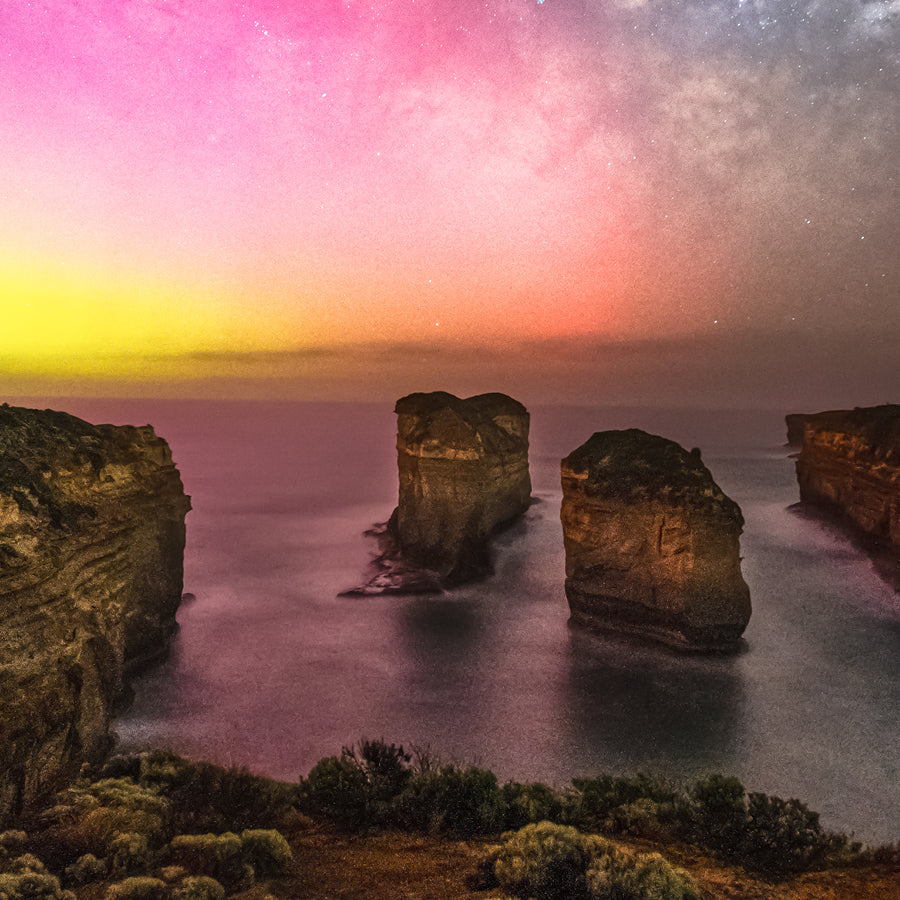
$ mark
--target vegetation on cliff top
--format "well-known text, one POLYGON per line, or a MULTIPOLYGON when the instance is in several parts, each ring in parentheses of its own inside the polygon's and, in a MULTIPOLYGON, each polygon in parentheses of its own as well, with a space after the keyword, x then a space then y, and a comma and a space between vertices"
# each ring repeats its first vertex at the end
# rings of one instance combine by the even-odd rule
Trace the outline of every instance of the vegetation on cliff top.
MULTIPOLYGON (((738 780, 714 775, 686 790, 648 775, 578 779, 562 792, 541 784, 500 783, 490 771, 440 762, 427 752, 409 753, 391 743, 365 740, 336 756, 323 758, 299 784, 287 784, 161 752, 112 758, 98 771, 58 794, 54 805, 22 823, 26 830, 0 834, 0 892, 5 900, 96 898, 102 894, 120 900, 216 900, 254 888, 272 892, 272 881, 296 876, 291 842, 286 839, 317 821, 356 835, 382 833, 432 834, 488 842, 465 876, 473 889, 537 898, 684 900, 706 896, 688 875, 657 854, 626 848, 620 841, 655 840, 659 846, 697 845, 775 878, 806 869, 861 861, 868 857, 843 836, 826 833, 802 802, 746 793, 738 780)), ((896 849, 884 848, 877 853, 896 862, 896 849)))
POLYGON ((723 493, 702 461, 699 449, 686 450, 674 441, 633 428, 597 432, 562 461, 563 469, 587 476, 585 489, 592 493, 601 493, 613 497, 632 500, 638 499, 669 498, 682 502, 721 507, 742 522, 739 507, 723 493))

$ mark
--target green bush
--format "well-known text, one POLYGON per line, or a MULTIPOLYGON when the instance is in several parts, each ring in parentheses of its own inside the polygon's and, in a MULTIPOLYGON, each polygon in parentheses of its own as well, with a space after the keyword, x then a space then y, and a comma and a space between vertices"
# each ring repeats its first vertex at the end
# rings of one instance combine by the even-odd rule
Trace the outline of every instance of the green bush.
POLYGON ((110 886, 106 896, 108 900, 168 900, 169 892, 164 882, 156 878, 144 876, 136 876, 127 878, 110 886))
POLYGON ((572 826, 564 826, 545 821, 526 825, 517 832, 505 834, 503 844, 494 861, 494 873, 502 888, 517 897, 539 900, 588 900, 587 872, 594 858, 603 855, 611 845, 599 837, 584 835, 572 826))
POLYGON ((152 791, 164 794, 171 805, 173 830, 182 833, 207 833, 273 827, 295 797, 295 789, 289 785, 251 774, 244 769, 224 768, 205 762, 194 763, 169 752, 157 751, 142 757, 140 767, 140 783, 152 791))
POLYGON ((146 836, 138 833, 129 832, 127 833, 119 833, 111 842, 108 849, 112 872, 118 876, 124 875, 137 874, 146 869, 150 862, 151 856, 146 836))
POLYGON ((593 900, 701 900, 702 895, 687 873, 674 867, 658 854, 640 854, 636 856, 614 849, 595 860, 586 875, 589 897, 593 900))
POLYGON ((394 822, 401 827, 459 836, 471 836, 477 834, 498 832, 503 827, 506 808, 495 774, 475 767, 459 768, 451 764, 438 769, 414 773, 405 789, 393 802, 391 812, 394 822))
POLYGON ((819 823, 819 816, 796 799, 787 800, 760 793, 747 794, 737 778, 714 775, 696 784, 691 794, 691 804, 686 824, 695 840, 744 865, 774 875, 802 871, 828 859, 841 859, 858 850, 858 846, 850 847, 845 836, 826 832, 819 823))
POLYGON ((528 783, 508 782, 501 787, 501 796, 504 807, 504 828, 509 829, 517 829, 527 824, 543 821, 560 821, 563 809, 562 801, 558 793, 542 783, 528 783))
POLYGON ((369 805, 368 779, 357 760, 345 754, 339 757, 324 757, 314 766, 302 787, 304 802, 311 812, 322 815, 341 826, 351 828, 361 827, 366 822, 369 805))
POLYGON ((292 851, 287 841, 281 833, 275 830, 247 830, 241 833, 242 855, 244 862, 252 866, 257 875, 265 877, 281 875, 285 873, 292 858, 292 851))
POLYGON ((183 879, 173 891, 173 900, 223 900, 225 893, 224 887, 216 880, 207 876, 192 876, 183 879))
MULTIPOLYGON (((573 779, 574 792, 570 796, 567 816, 572 823, 583 828, 599 828, 610 822, 615 823, 617 810, 642 801, 648 801, 658 806, 663 804, 670 805, 675 803, 679 795, 677 790, 665 779, 645 773, 639 773, 633 776, 623 777, 603 775, 592 778, 573 779)), ((650 808, 644 803, 644 811, 650 808)))
POLYGON ((658 854, 632 855, 605 838, 584 834, 573 827, 543 822, 526 826, 517 832, 504 835, 504 843, 494 857, 494 873, 501 887, 515 896, 537 900, 700 900, 700 892, 683 871, 674 868, 658 854))
POLYGON ((22 851, 28 840, 28 835, 25 831, 12 829, 0 832, 0 847, 8 851, 13 852, 22 851))
POLYGON ((70 883, 73 882, 80 885, 99 880, 106 876, 108 869, 106 862, 89 853, 81 856, 71 865, 65 869, 65 874, 70 883))
POLYGON ((70 893, 61 891, 59 879, 48 873, 42 862, 36 857, 30 854, 26 854, 13 859, 7 866, 8 871, 0 874, 0 900, 66 900, 70 893))
POLYGON ((254 870, 245 860, 243 854, 243 843, 239 836, 230 832, 221 834, 189 835, 178 835, 169 844, 172 860, 177 864, 183 865, 192 872, 209 876, 219 881, 229 890, 239 890, 252 886, 255 878, 254 870))

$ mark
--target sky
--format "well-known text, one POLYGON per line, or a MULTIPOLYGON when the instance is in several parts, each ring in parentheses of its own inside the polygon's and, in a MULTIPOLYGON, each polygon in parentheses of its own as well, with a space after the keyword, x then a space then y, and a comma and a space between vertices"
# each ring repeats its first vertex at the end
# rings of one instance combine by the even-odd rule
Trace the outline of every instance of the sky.
POLYGON ((418 390, 506 390, 545 400, 811 406, 863 405, 900 399, 900 0, 245 0, 0 0, 0 392, 199 396, 382 397, 418 390))

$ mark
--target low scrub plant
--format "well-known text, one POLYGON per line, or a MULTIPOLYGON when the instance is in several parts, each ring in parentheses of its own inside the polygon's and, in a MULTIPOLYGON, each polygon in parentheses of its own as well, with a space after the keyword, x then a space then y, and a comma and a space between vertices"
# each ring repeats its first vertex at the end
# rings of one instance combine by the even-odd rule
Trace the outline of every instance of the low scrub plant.
POLYGON ((65 875, 69 883, 81 885, 99 880, 107 876, 108 868, 106 861, 89 853, 81 856, 72 864, 65 869, 65 875))
POLYGON ((225 888, 216 880, 207 876, 191 876, 183 879, 172 892, 172 900, 222 900, 225 896, 225 888))
POLYGON ((494 873, 500 887, 517 897, 538 900, 700 900, 701 895, 687 874, 673 867, 658 854, 630 854, 605 838, 583 833, 573 827, 543 822, 525 826, 516 832, 505 835, 503 844, 494 857, 494 873))
POLYGON ((48 872, 42 862, 31 854, 25 854, 14 859, 6 865, 7 871, 0 873, 0 900, 75 900, 71 892, 61 890, 60 880, 48 872))
POLYGON ((287 841, 281 833, 275 830, 254 829, 241 832, 241 851, 244 862, 250 865, 258 876, 266 877, 284 874, 292 858, 292 852, 287 841))
POLYGON ((107 900, 169 900, 169 889, 162 880, 147 876, 134 876, 113 884, 109 888, 106 895, 107 900))

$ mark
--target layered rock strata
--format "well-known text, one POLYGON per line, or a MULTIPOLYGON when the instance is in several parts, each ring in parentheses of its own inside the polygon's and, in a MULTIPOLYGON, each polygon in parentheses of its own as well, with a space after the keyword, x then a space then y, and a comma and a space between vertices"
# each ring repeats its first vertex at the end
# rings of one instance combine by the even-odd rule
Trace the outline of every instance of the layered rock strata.
POLYGON ((532 499, 528 459, 529 414, 523 405, 502 393, 490 393, 463 399, 444 392, 410 394, 396 402, 399 487, 398 505, 380 536, 383 552, 376 562, 377 572, 364 587, 348 593, 417 593, 437 590, 483 577, 491 572, 490 536, 526 511, 532 499))
POLYGON ((876 407, 831 411, 806 416, 803 444, 795 463, 801 501, 825 509, 867 536, 885 544, 893 550, 900 551, 900 405, 885 405, 876 407))
POLYGON ((185 516, 190 506, 168 445, 149 427, 93 425, 62 412, 0 406, 0 740, 0 824, 20 814, 50 789, 108 750, 110 717, 127 695, 126 677, 132 670, 164 652, 176 626, 175 615, 182 595, 185 516))
POLYGON ((636 429, 598 432, 561 462, 563 496, 561 514, 566 555, 566 592, 573 622, 596 629, 642 636, 680 649, 705 651, 735 649, 751 615, 750 592, 741 574, 739 543, 743 520, 740 508, 719 489, 696 449, 689 452, 674 442, 636 429))

